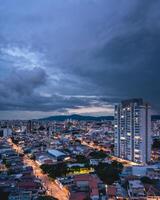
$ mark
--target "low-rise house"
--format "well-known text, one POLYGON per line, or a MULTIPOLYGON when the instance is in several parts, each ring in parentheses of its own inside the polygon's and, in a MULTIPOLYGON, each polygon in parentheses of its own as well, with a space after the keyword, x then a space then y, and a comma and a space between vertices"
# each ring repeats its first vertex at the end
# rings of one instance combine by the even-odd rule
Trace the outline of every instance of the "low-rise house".
POLYGON ((89 161, 90 165, 95 166, 97 166, 99 163, 100 161, 101 163, 102 159, 90 159, 89 161))
POLYGON ((160 179, 160 168, 148 168, 146 174, 149 178, 154 179, 160 179))
POLYGON ((113 185, 109 186, 111 185, 107 186, 107 199, 110 200, 114 200, 116 198, 116 194, 117 190, 115 185, 113 185))
POLYGON ((17 192, 19 191, 12 193, 11 193, 8 198, 8 200, 32 200, 32 192, 30 191, 23 191, 17 192))
POLYGON ((71 190, 71 194, 70 199, 73 197, 75 192, 82 192, 86 194, 86 197, 84 198, 88 198, 88 197, 93 200, 98 200, 102 199, 106 197, 106 194, 105 187, 101 180, 95 175, 87 174, 83 174, 85 175, 78 175, 74 176, 74 190, 71 190))
POLYGON ((148 200, 149 198, 152 199, 157 199, 155 200, 159 199, 158 200, 160 199, 160 191, 158 187, 157 189, 154 185, 148 184, 144 184, 145 189, 147 196, 148 200))
POLYGON ((145 191, 145 189, 143 185, 140 180, 130 180, 128 183, 128 194, 130 198, 136 198, 134 199, 144 197, 146 196, 145 191))

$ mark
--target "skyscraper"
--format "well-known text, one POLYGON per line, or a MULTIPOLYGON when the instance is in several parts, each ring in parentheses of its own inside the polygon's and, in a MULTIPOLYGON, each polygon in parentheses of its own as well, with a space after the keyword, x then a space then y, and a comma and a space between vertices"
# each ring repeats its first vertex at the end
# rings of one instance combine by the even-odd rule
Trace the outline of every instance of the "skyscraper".
POLYGON ((27 132, 30 133, 32 132, 32 121, 30 119, 27 124, 27 132))
POLYGON ((114 150, 115 156, 136 162, 142 163, 146 163, 150 161, 151 149, 151 114, 150 110, 151 110, 150 106, 141 99, 129 99, 131 100, 126 100, 121 102, 120 104, 115 106, 115 141, 115 145, 114 150))

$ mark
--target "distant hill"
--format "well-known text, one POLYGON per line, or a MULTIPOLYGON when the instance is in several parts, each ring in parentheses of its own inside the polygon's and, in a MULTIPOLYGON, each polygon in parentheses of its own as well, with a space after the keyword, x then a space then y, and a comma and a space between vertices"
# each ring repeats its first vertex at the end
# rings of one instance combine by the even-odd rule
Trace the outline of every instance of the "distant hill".
MULTIPOLYGON (((42 118, 38 120, 47 121, 64 121, 69 119, 73 120, 82 121, 100 121, 105 120, 112 121, 114 120, 114 116, 101 116, 97 117, 91 116, 85 116, 79 115, 73 114, 75 115, 65 115, 51 116, 46 118, 42 118)), ((160 115, 152 115, 151 117, 151 121, 158 120, 160 120, 160 115)))
POLYGON ((99 121, 106 120, 110 121, 114 120, 114 117, 112 116, 104 116, 96 117, 90 116, 74 115, 61 115, 57 116, 52 116, 45 118, 40 119, 40 120, 51 121, 64 121, 70 119, 70 120, 85 121, 99 121))

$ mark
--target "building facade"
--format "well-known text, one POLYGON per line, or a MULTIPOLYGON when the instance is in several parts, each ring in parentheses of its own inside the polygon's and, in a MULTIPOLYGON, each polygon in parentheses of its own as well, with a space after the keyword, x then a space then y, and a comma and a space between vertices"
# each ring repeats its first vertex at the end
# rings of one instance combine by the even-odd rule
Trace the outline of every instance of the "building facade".
POLYGON ((129 99, 131 100, 126 100, 121 102, 120 104, 115 106, 115 122, 114 126, 115 130, 114 135, 115 139, 114 146, 114 152, 115 156, 128 160, 130 160, 134 162, 142 163, 146 163, 150 161, 151 149, 151 109, 149 105, 142 100, 144 99, 129 99))
POLYGON ((160 117, 158 116, 152 116, 152 131, 153 137, 159 139, 160 137, 160 117))

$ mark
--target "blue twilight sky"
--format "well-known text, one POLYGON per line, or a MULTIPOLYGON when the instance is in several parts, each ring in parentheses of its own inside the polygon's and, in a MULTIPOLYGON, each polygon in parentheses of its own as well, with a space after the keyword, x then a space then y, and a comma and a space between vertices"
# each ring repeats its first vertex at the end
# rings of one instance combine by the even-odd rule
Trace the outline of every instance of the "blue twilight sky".
POLYGON ((57 114, 71 114, 73 113, 95 115, 108 115, 113 114, 113 105, 122 99, 134 97, 142 97, 151 103, 155 111, 159 112, 160 108, 160 14, 160 0, 0 0, 0 119, 10 119, 21 118, 25 119, 45 116, 57 114))

